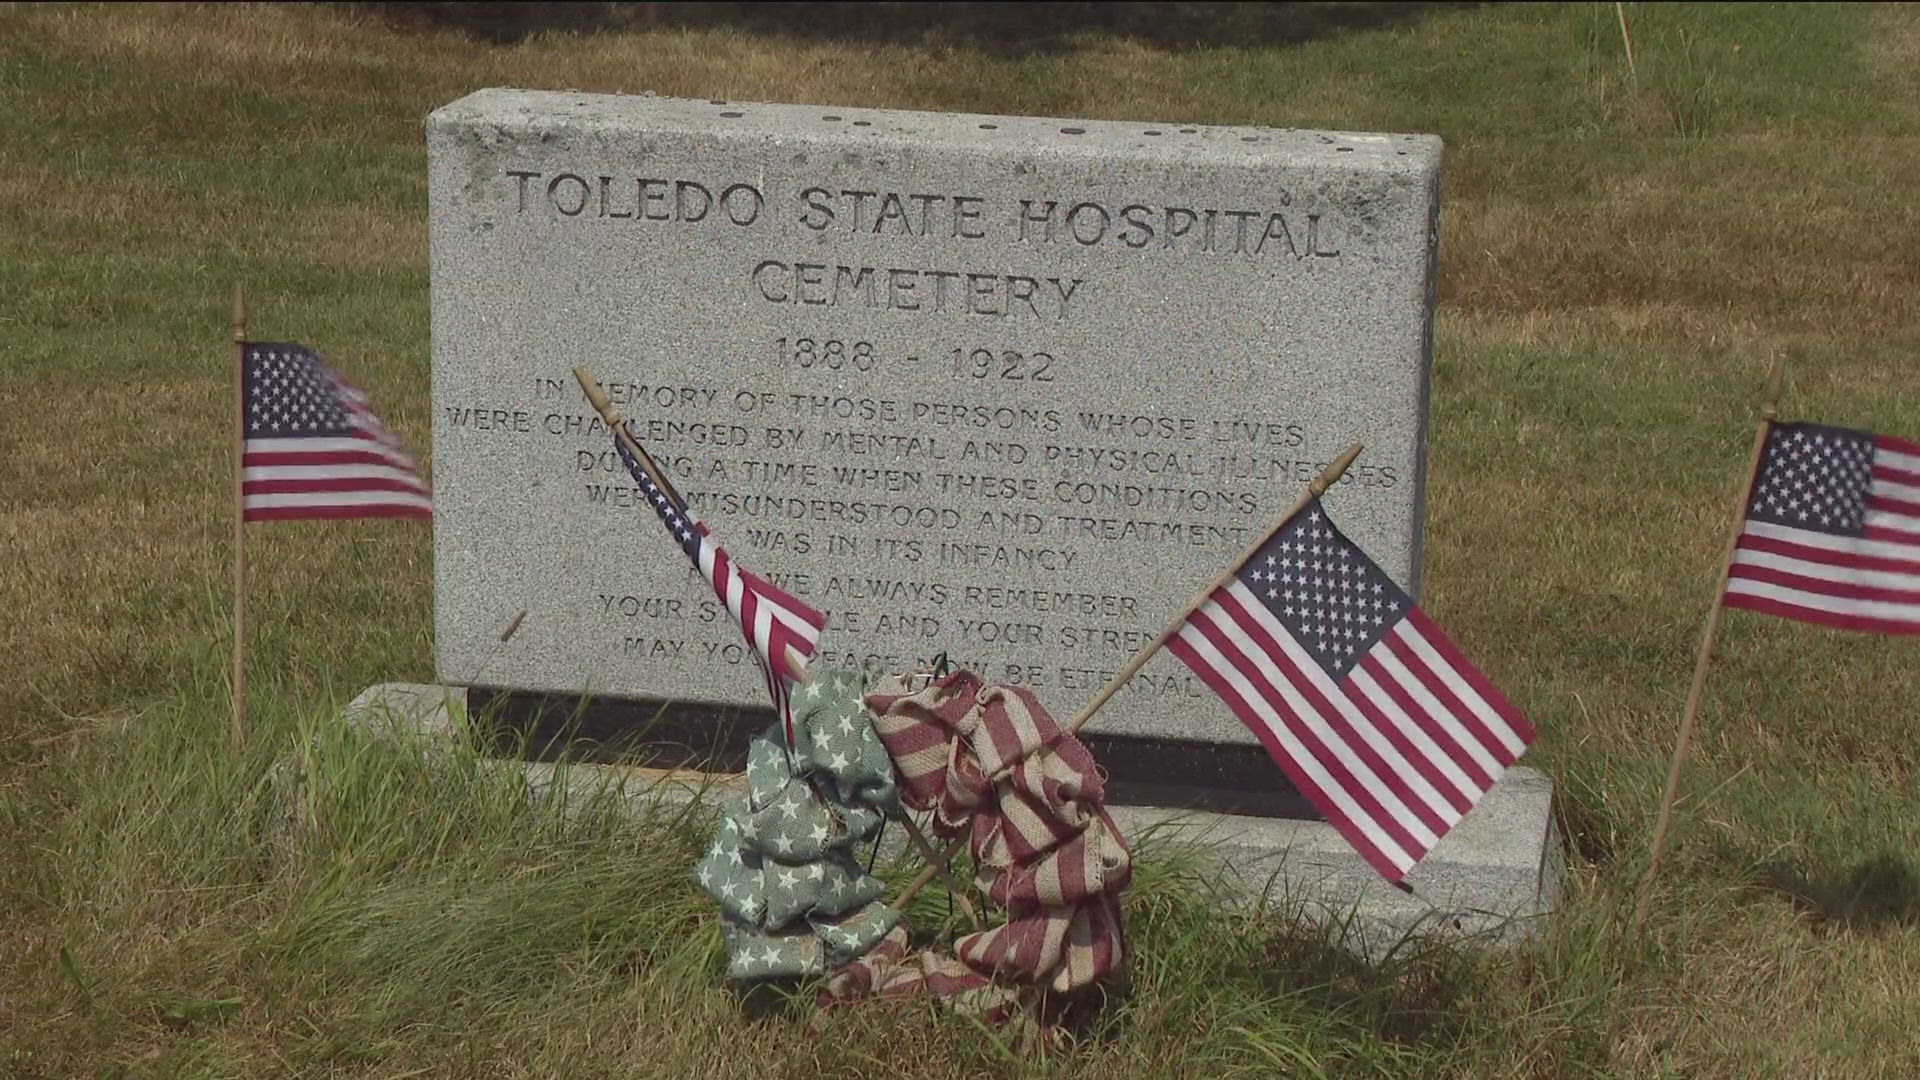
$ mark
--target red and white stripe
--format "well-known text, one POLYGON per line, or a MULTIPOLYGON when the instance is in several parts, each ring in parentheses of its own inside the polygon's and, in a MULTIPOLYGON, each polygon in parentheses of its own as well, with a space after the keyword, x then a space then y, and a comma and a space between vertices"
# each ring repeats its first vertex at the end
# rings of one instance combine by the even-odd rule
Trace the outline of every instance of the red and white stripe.
POLYGON ((983 685, 974 673, 959 670, 913 694, 901 677, 887 681, 864 700, 899 775, 902 801, 908 808, 933 811, 933 829, 939 836, 967 835, 980 887, 1009 917, 1006 923, 961 937, 954 945, 959 964, 933 959, 897 965, 903 948, 855 961, 856 977, 841 984, 888 995, 928 989, 942 997, 987 987, 989 981, 1043 986, 1065 993, 1117 970, 1126 955, 1117 896, 1131 881, 1131 853, 1104 805, 1100 772, 1083 743, 1062 729, 1027 688, 983 685))
POLYGON ((1533 727, 1452 645, 1417 607, 1401 618, 1343 678, 1333 678, 1242 581, 1235 579, 1214 592, 1167 645, 1247 724, 1298 789, 1381 875, 1397 882, 1489 790, 1534 738, 1533 727))
POLYGON ((698 569, 742 629, 747 640, 762 661, 762 669, 768 692, 780 717, 789 748, 793 745, 791 695, 798 668, 813 656, 827 616, 759 576, 743 569, 714 541, 704 523, 682 511, 700 537, 697 560, 698 569))
POLYGON ((774 584, 740 567, 713 541, 705 525, 688 513, 688 520, 701 535, 697 567, 741 627, 747 639, 774 675, 791 680, 795 673, 794 653, 802 663, 813 655, 827 617, 774 584))
POLYGON ((243 520, 369 517, 373 516, 431 518, 431 498, 410 456, 401 451, 398 440, 368 409, 365 395, 329 371, 334 394, 351 421, 352 433, 344 437, 247 438, 243 446, 241 500, 243 520))
POLYGON ((1735 549, 1725 599, 1727 605, 1852 630, 1893 634, 1920 634, 1920 445, 1888 436, 1876 436, 1861 536, 1854 537, 1747 519, 1735 549))

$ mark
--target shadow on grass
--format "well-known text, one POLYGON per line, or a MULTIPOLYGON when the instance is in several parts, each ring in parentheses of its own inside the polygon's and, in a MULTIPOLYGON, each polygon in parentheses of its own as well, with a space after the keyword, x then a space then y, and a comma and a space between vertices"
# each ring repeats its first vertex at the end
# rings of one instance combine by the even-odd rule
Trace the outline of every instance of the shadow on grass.
POLYGON ((1762 865, 1758 871, 1761 888, 1786 897, 1796 909, 1824 928, 1863 932, 1920 925, 1920 876, 1906 858, 1890 853, 1882 853, 1864 860, 1842 874, 1822 878, 1799 866, 1779 862, 1762 865))
POLYGON ((1359 1026, 1380 1039, 1405 1046, 1455 1043, 1467 1031, 1463 1002, 1471 996, 1473 977, 1470 964, 1459 950, 1440 943, 1409 939, 1382 961, 1368 962, 1330 938, 1326 930, 1303 924, 1276 930, 1263 944, 1261 964, 1248 974, 1264 987, 1302 1000, 1317 1010, 1359 1026))
POLYGON ((1460 3, 1378 2, 1224 3, 1057 2, 1048 4, 970 3, 848 3, 665 2, 661 3, 390 2, 342 5, 371 10, 402 26, 458 29, 481 40, 507 45, 543 32, 578 32, 660 29, 726 29, 807 39, 878 44, 965 45, 1000 54, 1015 55, 1064 51, 1079 34, 1100 33, 1169 49, 1298 44, 1350 32, 1409 24, 1435 9, 1468 6, 1460 3))
POLYGON ((1553 799, 1552 810, 1559 833, 1565 839, 1569 856, 1588 865, 1601 865, 1611 862, 1618 852, 1618 823, 1606 807, 1604 801, 1576 780, 1563 780, 1553 799))

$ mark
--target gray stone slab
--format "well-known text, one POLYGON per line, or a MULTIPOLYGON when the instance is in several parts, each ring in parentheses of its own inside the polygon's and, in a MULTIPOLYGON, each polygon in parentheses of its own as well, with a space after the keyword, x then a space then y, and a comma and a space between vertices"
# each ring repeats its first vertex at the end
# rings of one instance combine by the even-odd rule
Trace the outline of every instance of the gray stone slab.
MULTIPOLYGON (((830 613, 820 650, 830 663, 895 672, 942 650, 993 680, 1032 684, 1055 712, 1069 715, 1291 502, 1319 467, 1355 439, 1368 450, 1326 502, 1345 528, 1404 586, 1418 587, 1440 141, 1437 137, 963 115, 487 89, 446 106, 429 117, 437 674, 442 682, 757 705, 765 693, 732 628, 638 499, 568 371, 592 369, 733 555, 830 613), (529 613, 510 642, 497 638, 518 611, 529 613)), ((1254 738, 1175 658, 1161 655, 1094 721, 1094 731, 1247 744, 1254 738)))
POLYGON ((464 720, 467 704, 465 688, 432 684, 384 683, 374 685, 355 697, 343 710, 342 717, 348 723, 386 734, 409 736, 418 735, 451 738, 460 732, 456 718, 464 720))
MULTIPOLYGON (((1222 899, 1237 907, 1285 912, 1340 931, 1343 944, 1358 954, 1377 957, 1414 933, 1489 945, 1505 945, 1536 933, 1560 904, 1564 854, 1552 823, 1552 783, 1536 770, 1514 766, 1406 877, 1407 892, 1386 883, 1326 823, 1130 806, 1108 807, 1117 824, 1138 853, 1193 856, 1212 873, 1222 899)), ((739 791, 740 775, 530 762, 518 764, 535 795, 579 804, 593 798, 615 797, 638 816, 694 802, 714 806, 739 791)), ((464 693, 458 687, 378 683, 349 704, 346 715, 392 736, 413 732, 445 741, 464 715, 464 693)), ((899 857, 903 840, 894 829, 883 857, 899 857)))
POLYGON ((1127 807, 1113 808, 1114 817, 1128 836, 1201 853, 1227 895, 1280 910, 1299 912, 1317 924, 1346 927, 1354 951, 1377 956, 1412 933, 1499 943, 1528 936, 1558 907, 1564 866, 1563 850, 1551 824, 1552 783, 1544 774, 1526 767, 1512 767, 1403 879, 1404 890, 1387 883, 1325 822, 1127 807))

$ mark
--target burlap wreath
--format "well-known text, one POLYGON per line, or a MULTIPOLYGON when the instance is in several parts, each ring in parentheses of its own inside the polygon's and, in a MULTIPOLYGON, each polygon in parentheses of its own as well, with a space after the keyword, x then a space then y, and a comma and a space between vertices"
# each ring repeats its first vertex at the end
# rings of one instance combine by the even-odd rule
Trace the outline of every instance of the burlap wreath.
POLYGON ((902 678, 885 681, 861 703, 854 674, 824 669, 794 698, 796 745, 789 755, 778 724, 754 741, 748 758, 748 793, 726 804, 713 843, 695 868, 702 887, 720 904, 729 977, 740 980, 829 973, 824 1000, 927 992, 994 1020, 1006 1019, 1024 989, 1068 991, 1090 984, 1120 967, 1125 952, 1116 896, 1130 881, 1131 853, 1103 806, 1101 780, 1086 747, 1056 724, 1028 690, 983 684, 972 672, 957 672, 912 693, 902 678), (941 838, 965 837, 977 869, 976 886, 1007 914, 1007 922, 960 938, 952 955, 931 951, 909 954, 899 912, 879 901, 883 884, 860 868, 854 854, 900 805, 932 814, 932 830, 941 838))
POLYGON ((1002 1018, 1023 987, 1066 992, 1089 984, 1120 967, 1125 951, 1116 895, 1130 882, 1131 853, 1102 804, 1102 783, 1087 748, 1057 725, 1027 689, 984 684, 973 673, 960 670, 912 694, 902 679, 886 681, 865 699, 875 730, 898 770, 902 801, 914 810, 932 811, 933 831, 943 837, 965 836, 977 869, 976 885, 1007 914, 1007 922, 960 938, 952 956, 931 952, 908 955, 905 929, 895 925, 876 945, 832 974, 826 992, 833 998, 929 992, 1002 1018))

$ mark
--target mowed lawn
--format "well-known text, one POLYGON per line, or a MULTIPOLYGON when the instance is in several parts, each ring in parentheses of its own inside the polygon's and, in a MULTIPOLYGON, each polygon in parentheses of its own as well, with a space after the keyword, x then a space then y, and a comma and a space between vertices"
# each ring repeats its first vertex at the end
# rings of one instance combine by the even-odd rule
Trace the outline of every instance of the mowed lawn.
MULTIPOLYGON (((1784 414, 1920 437, 1920 18, 1898 6, 1626 5, 1636 52, 1629 70, 1614 4, 1440 7, 1394 25, 1301 41, 1166 48, 1091 34, 1024 55, 947 37, 910 45, 669 28, 486 44, 452 32, 400 28, 340 6, 0 6, 0 955, 0 1077, 888 1075, 1920 1076, 1920 642, 1847 635, 1736 612, 1728 617, 1657 905, 1642 932, 1626 924, 1769 359, 1791 362, 1784 414), (724 987, 711 908, 689 877, 701 823, 533 807, 485 761, 425 759, 330 727, 330 712, 369 682, 431 679, 429 530, 395 522, 293 523, 252 532, 252 735, 244 753, 226 743, 231 283, 248 282, 255 335, 318 344, 350 371, 412 447, 426 451, 429 431, 424 115, 474 88, 498 85, 864 106, 1437 133, 1446 139, 1424 604, 1543 732, 1527 761, 1557 779, 1569 862, 1565 910, 1539 942, 1501 956, 1415 946, 1376 968, 1354 964, 1285 917, 1224 917, 1186 854, 1141 837, 1143 871, 1125 909, 1135 951, 1131 981, 1044 1055, 921 1004, 748 1015, 724 987)), ((938 926, 946 909, 930 898, 915 921, 938 926)))

